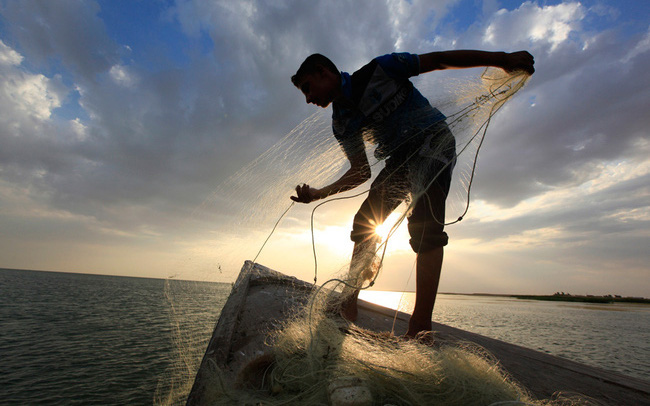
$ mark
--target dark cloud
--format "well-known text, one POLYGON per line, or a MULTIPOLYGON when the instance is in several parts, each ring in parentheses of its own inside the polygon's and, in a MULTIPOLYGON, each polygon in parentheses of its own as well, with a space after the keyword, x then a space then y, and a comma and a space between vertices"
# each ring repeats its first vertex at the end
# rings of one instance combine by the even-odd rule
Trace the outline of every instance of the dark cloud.
POLYGON ((103 21, 97 17, 100 7, 95 1, 71 0, 60 2, 36 1, 5 1, 1 7, 2 17, 8 30, 17 43, 19 51, 31 61, 47 69, 47 63, 54 60, 76 73, 75 79, 93 80, 94 75, 102 73, 119 61, 118 46, 108 37, 103 21))

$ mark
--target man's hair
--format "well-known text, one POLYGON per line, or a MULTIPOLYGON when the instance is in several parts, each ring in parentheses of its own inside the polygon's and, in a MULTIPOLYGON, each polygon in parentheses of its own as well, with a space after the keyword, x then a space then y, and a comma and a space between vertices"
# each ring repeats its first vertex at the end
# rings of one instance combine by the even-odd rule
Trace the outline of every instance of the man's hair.
POLYGON ((339 73, 338 69, 334 63, 328 58, 320 54, 313 54, 308 56, 305 60, 300 66, 296 74, 291 77, 291 81, 296 87, 298 83, 304 76, 315 73, 319 71, 319 65, 330 71, 338 75, 339 73))

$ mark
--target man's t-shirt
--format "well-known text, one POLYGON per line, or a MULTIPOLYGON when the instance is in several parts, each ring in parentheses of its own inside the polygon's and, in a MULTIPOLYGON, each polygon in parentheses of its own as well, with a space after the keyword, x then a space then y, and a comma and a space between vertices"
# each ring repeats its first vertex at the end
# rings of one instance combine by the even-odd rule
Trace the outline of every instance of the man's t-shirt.
POLYGON ((333 103, 333 132, 349 158, 364 150, 364 139, 377 144, 375 155, 381 159, 391 155, 399 149, 421 145, 426 135, 423 130, 446 118, 441 112, 431 106, 426 98, 414 87, 408 78, 419 74, 420 64, 418 55, 406 53, 394 53, 378 57, 351 75, 345 72, 341 72, 342 90, 347 100, 333 103))

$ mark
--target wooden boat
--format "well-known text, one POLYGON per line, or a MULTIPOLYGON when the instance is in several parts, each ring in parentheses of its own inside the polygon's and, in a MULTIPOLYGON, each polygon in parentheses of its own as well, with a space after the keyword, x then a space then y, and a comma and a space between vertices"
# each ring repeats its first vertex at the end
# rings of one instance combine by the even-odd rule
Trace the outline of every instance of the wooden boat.
MULTIPOLYGON (((304 304, 313 288, 312 284, 287 276, 263 266, 246 261, 218 320, 187 401, 188 406, 201 405, 206 388, 209 364, 214 363, 227 373, 235 376, 250 360, 264 353, 266 334, 291 314, 291 308, 304 304)), ((541 399, 550 398, 558 392, 580 394, 606 405, 650 405, 650 382, 633 377, 582 364, 434 322, 434 338, 451 342, 471 342, 483 347, 498 360, 500 366, 535 397, 541 399)), ((396 311, 360 300, 357 326, 377 332, 390 331, 393 325, 396 311)), ((395 322, 395 331, 406 331, 409 315, 398 311, 395 322)))

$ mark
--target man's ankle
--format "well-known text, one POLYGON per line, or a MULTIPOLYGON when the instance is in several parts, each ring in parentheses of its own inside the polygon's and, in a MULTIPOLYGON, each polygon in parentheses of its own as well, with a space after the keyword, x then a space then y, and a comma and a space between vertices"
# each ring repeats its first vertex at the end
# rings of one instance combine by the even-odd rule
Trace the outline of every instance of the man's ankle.
POLYGON ((352 322, 356 321, 358 314, 357 300, 358 296, 358 290, 344 300, 341 305, 341 316, 347 320, 352 322))
POLYGON ((407 337, 415 337, 419 333, 425 331, 431 331, 432 325, 431 320, 422 319, 411 317, 409 321, 409 325, 408 330, 406 334, 407 337))

